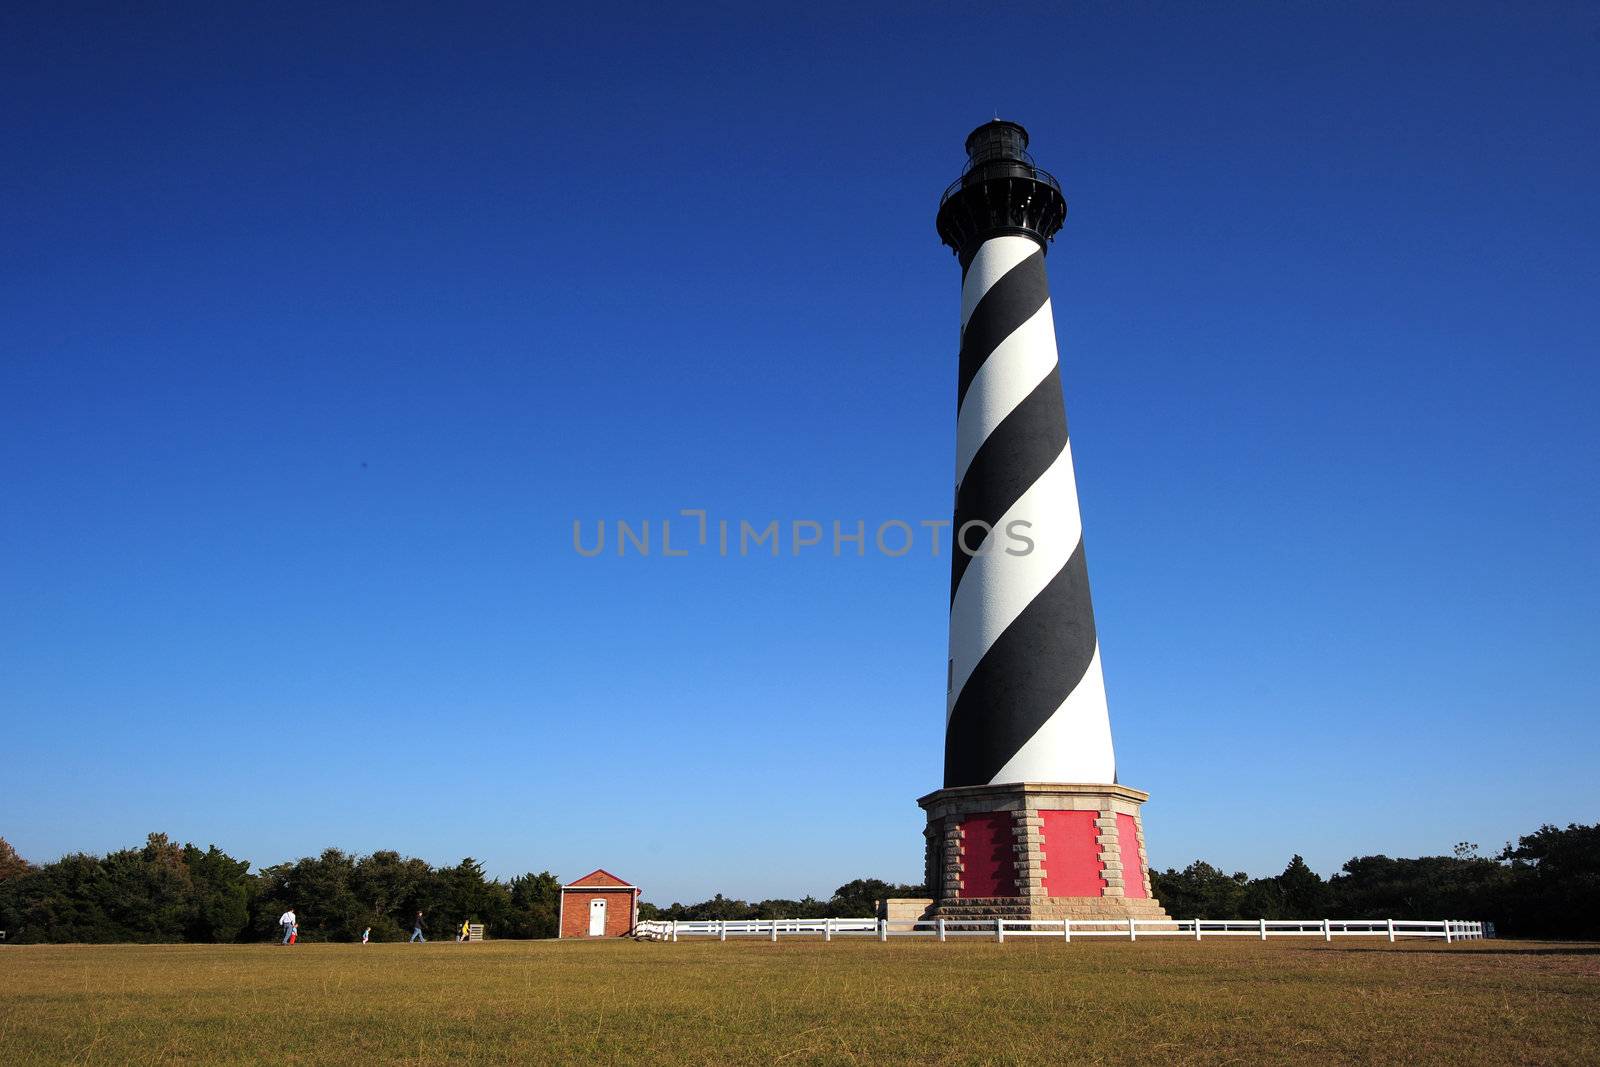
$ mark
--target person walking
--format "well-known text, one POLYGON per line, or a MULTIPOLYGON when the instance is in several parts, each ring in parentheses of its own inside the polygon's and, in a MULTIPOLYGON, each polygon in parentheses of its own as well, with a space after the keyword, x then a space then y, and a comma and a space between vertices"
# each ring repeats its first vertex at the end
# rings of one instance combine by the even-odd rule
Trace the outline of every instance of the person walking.
POLYGON ((371 926, 365 928, 362 935, 361 942, 364 946, 369 943, 370 938, 371 926))
POLYGON ((426 938, 423 931, 423 925, 424 917, 423 913, 420 909, 416 914, 414 921, 414 927, 409 942, 414 943, 419 942, 426 943, 426 938))
POLYGON ((292 907, 283 913, 278 921, 283 931, 283 937, 282 944, 287 945, 292 943, 297 932, 297 918, 292 907))
POLYGON ((457 937, 457 942, 468 942, 470 935, 470 919, 464 919, 457 937))

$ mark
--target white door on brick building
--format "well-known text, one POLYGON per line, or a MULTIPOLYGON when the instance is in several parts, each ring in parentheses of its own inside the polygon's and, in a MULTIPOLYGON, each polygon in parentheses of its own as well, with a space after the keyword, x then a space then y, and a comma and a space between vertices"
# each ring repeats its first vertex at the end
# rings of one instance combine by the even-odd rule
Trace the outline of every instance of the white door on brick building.
POLYGON ((601 898, 591 899, 588 936, 603 936, 605 931, 606 901, 601 898))

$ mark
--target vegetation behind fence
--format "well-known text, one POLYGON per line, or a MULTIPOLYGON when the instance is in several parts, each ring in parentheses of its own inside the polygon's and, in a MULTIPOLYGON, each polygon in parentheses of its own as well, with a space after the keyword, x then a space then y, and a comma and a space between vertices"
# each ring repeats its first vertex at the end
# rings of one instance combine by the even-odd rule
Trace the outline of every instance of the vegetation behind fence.
MULTIPOLYGON (((554 937, 560 882, 548 871, 502 880, 489 878, 475 859, 443 868, 387 850, 359 856, 338 850, 258 869, 217 849, 178 844, 152 833, 144 846, 97 856, 77 853, 40 866, 27 862, 0 838, 0 926, 9 942, 225 942, 263 940, 275 934, 277 915, 294 906, 304 940, 357 940, 368 926, 375 941, 407 937, 416 909, 425 910, 427 936, 444 936, 464 919, 485 923, 494 938, 554 937)), ((1405 858, 1374 856, 1353 858, 1331 879, 1322 879, 1296 855, 1281 874, 1257 879, 1196 861, 1183 869, 1152 870, 1154 893, 1171 916, 1277 920, 1309 915, 1370 915, 1403 920, 1430 920, 1444 914, 1491 921, 1501 936, 1600 939, 1600 920, 1591 903, 1600 897, 1600 824, 1544 827, 1489 857, 1463 843, 1452 856, 1405 858)), ((745 900, 718 895, 696 904, 640 905, 641 920, 810 919, 871 916, 878 898, 925 895, 923 887, 859 878, 839 887, 830 898, 745 900)))

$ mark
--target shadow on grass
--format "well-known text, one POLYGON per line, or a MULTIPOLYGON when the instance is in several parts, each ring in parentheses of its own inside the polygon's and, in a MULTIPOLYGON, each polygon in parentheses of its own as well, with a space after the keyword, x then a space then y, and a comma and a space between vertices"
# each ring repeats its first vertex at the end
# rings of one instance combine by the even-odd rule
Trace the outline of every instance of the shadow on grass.
MULTIPOLYGON (((1533 955, 1546 956, 1577 956, 1600 955, 1600 944, 1578 943, 1570 946, 1560 947, 1512 947, 1496 949, 1470 948, 1408 949, 1406 955, 1479 955, 1504 957, 1533 955)), ((1345 951, 1365 953, 1393 952, 1392 948, 1358 947, 1351 946, 1345 951)))

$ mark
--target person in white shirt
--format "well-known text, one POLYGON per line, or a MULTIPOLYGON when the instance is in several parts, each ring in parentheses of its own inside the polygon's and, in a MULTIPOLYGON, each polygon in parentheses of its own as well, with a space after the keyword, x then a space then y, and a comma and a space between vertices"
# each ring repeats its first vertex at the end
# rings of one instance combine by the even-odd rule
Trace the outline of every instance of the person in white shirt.
POLYGON ((283 944, 288 946, 297 927, 297 917, 291 907, 280 916, 279 923, 283 930, 283 944))

